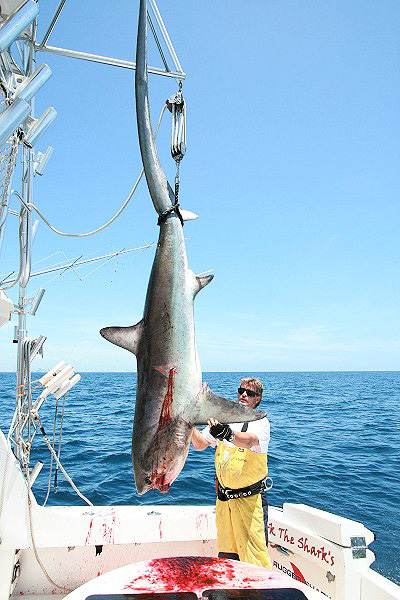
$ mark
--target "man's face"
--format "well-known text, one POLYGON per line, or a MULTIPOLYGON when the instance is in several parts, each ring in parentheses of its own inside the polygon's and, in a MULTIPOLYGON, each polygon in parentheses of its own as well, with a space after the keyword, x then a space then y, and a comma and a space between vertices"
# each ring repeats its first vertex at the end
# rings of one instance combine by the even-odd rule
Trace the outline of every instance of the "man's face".
POLYGON ((255 408, 259 404, 260 400, 260 395, 253 395, 253 393, 257 394, 254 385, 247 383, 241 383, 238 392, 238 403, 248 407, 255 408))

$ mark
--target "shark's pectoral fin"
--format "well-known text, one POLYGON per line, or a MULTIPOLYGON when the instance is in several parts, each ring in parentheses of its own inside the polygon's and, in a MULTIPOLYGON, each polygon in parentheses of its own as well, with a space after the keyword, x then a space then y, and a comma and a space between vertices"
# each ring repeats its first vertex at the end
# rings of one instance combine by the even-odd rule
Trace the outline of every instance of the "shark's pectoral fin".
POLYGON ((205 383, 191 405, 190 412, 188 419, 192 426, 206 424, 210 418, 214 418, 223 423, 229 423, 254 421, 262 418, 266 416, 265 412, 246 407, 237 403, 215 395, 205 383))
POLYGON ((101 329, 100 334, 107 340, 116 345, 126 349, 136 355, 137 353, 140 341, 143 335, 144 326, 143 319, 135 325, 128 327, 118 327, 114 326, 101 329))

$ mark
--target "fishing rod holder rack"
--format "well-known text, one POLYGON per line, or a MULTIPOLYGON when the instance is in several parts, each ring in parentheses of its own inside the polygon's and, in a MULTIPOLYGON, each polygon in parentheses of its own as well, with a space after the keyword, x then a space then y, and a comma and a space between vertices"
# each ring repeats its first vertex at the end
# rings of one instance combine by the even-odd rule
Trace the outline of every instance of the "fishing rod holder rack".
POLYGON ((25 358, 25 374, 27 383, 21 384, 17 389, 17 405, 9 432, 9 437, 13 442, 17 450, 17 456, 23 466, 27 467, 29 463, 29 457, 36 431, 36 424, 39 423, 40 427, 39 410, 48 396, 52 395, 57 401, 76 385, 82 377, 75 372, 72 366, 61 361, 39 379, 31 382, 31 375, 30 364, 34 357, 43 350, 43 345, 47 338, 40 335, 37 339, 26 337, 23 342, 23 346, 25 358), (39 387, 44 388, 36 399, 33 398, 33 390, 32 383, 39 383, 39 387))
POLYGON ((2 1, 2 13, 6 18, 1 25, 0 36, 0 52, 2 52, 10 47, 17 38, 23 34, 25 30, 30 26, 39 13, 39 5, 33 0, 27 0, 18 7, 19 2, 2 1))

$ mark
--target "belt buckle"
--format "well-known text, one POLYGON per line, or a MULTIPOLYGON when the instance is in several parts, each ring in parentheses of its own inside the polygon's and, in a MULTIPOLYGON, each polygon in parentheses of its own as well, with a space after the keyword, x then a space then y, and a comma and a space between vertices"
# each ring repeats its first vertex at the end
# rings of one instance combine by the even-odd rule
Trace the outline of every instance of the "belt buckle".
POLYGON ((262 482, 262 490, 264 491, 268 491, 272 489, 273 485, 273 481, 271 477, 270 476, 266 476, 262 482))
POLYGON ((224 488, 224 493, 225 495, 229 500, 232 496, 233 498, 233 490, 228 488, 224 488))

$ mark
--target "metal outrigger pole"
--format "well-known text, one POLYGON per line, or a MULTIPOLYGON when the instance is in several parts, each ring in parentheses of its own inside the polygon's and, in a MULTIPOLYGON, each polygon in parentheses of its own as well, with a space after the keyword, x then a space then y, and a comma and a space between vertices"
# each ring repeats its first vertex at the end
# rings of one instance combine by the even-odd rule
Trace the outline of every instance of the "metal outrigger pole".
MULTIPOLYGON (((67 0, 61 0, 47 29, 42 40, 38 45, 35 41, 35 50, 64 56, 77 59, 100 63, 123 68, 135 70, 137 65, 131 61, 82 52, 48 45, 47 43, 60 16, 61 12, 67 0)), ((161 57, 163 59, 165 70, 154 67, 148 67, 148 73, 184 80, 186 76, 182 68, 155 0, 150 0, 150 5, 165 45, 171 58, 175 68, 171 71, 166 61, 158 36, 149 12, 148 13, 148 20, 161 57)))
MULTIPOLYGON (((30 278, 31 268, 32 214, 21 204, 20 221, 20 240, 21 254, 18 304, 16 308, 18 315, 18 323, 16 333, 17 345, 17 403, 17 425, 15 433, 17 456, 23 466, 27 468, 29 464, 29 452, 27 458, 23 442, 23 421, 26 415, 30 414, 32 402, 30 380, 30 347, 26 352, 27 324, 27 311, 26 307, 27 295, 27 286, 30 278), (27 390, 25 395, 25 385, 27 390)), ((26 205, 33 201, 33 170, 34 154, 33 149, 23 145, 22 152, 22 186, 21 195, 26 205)), ((33 67, 35 63, 35 43, 37 24, 36 20, 31 26, 31 37, 23 43, 23 63, 24 75, 29 79, 33 74, 33 67)), ((30 117, 33 118, 34 110, 34 96, 29 100, 30 112, 30 117)), ((28 436, 27 443, 30 447, 31 439, 30 422, 28 418, 28 436)))

